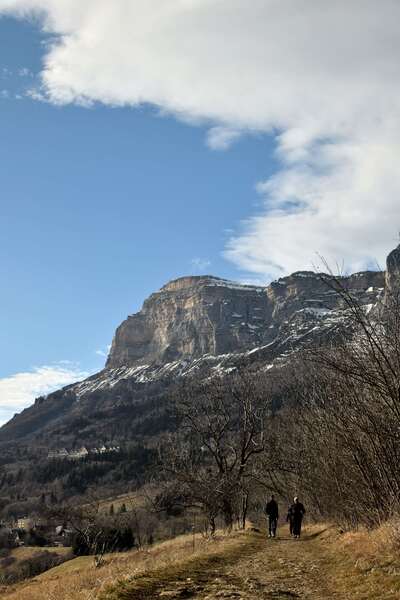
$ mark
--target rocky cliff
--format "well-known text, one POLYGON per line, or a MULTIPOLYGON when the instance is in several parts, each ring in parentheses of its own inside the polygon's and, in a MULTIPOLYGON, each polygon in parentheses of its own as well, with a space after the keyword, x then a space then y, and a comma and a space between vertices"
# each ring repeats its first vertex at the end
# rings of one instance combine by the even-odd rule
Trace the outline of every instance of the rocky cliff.
POLYGON ((182 359, 192 359, 206 354, 217 355, 249 349, 261 342, 265 325, 271 319, 272 307, 264 288, 243 285, 210 276, 184 277, 170 282, 145 301, 141 311, 127 318, 118 328, 115 335, 106 367, 113 368, 129 365, 149 364, 153 363, 160 364, 182 359))
MULTIPOLYGON (((37 400, 34 405, 15 417, 0 429, 0 442, 20 440, 29 444, 41 442, 46 448, 97 442, 100 434, 104 441, 111 440, 117 442, 129 439, 142 439, 168 428, 168 417, 164 407, 168 389, 183 376, 196 373, 209 377, 216 373, 226 373, 244 364, 255 364, 261 369, 269 368, 277 361, 290 359, 291 353, 305 346, 328 339, 345 321, 346 308, 330 276, 302 271, 280 279, 264 287, 249 286, 210 276, 184 277, 170 282, 148 298, 139 312, 129 317, 117 328, 105 369, 84 381, 70 386, 37 400)), ((384 294, 385 273, 368 271, 340 278, 340 285, 348 289, 369 312, 384 294)), ((389 256, 385 284, 392 286, 400 279, 400 248, 389 256)))
POLYGON ((398 294, 400 287, 400 245, 390 253, 387 258, 387 263, 386 276, 385 280, 387 293, 393 293, 398 294))
MULTIPOLYGON (((302 310, 312 324, 315 317, 325 317, 341 308, 341 297, 329 287, 330 276, 308 272, 298 272, 282 278, 266 287, 245 285, 210 276, 184 277, 170 282, 146 300, 141 311, 127 318, 117 329, 106 365, 107 370, 121 367, 157 364, 161 365, 179 360, 192 360, 205 355, 215 356, 251 350, 274 340, 284 325, 302 310)), ((375 301, 384 284, 384 273, 369 271, 341 278, 342 285, 352 290, 363 303, 367 304, 375 301)))

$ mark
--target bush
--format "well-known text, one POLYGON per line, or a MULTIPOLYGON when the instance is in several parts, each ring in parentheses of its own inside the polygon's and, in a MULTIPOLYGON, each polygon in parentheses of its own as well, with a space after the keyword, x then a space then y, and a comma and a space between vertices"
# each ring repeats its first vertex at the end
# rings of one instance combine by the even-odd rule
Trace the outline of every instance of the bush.
POLYGON ((8 556, 3 558, 0 560, 0 567, 3 569, 7 568, 16 562, 16 558, 12 556, 8 556))
POLYGON ((20 562, 18 566, 18 579, 27 579, 38 575, 43 572, 60 564, 66 560, 66 558, 54 553, 44 551, 39 554, 20 562))
POLYGON ((3 549, 8 549, 16 547, 16 542, 14 537, 10 530, 5 528, 1 528, 3 529, 0 529, 0 550, 3 549))
POLYGON ((400 517, 395 517, 390 520, 387 524, 387 535, 390 547, 396 552, 399 552, 400 548, 400 517))
POLYGON ((26 533, 23 537, 25 545, 30 546, 37 546, 42 547, 48 544, 48 540, 35 530, 30 530, 30 531, 26 533))
POLYGON ((124 528, 120 529, 114 528, 103 528, 93 527, 91 531, 84 535, 78 533, 74 537, 72 543, 72 548, 73 552, 76 556, 85 555, 93 555, 98 553, 123 551, 131 549, 135 544, 135 538, 131 528, 124 528))
MULTIPOLYGON (((22 580, 34 577, 70 559, 72 556, 61 556, 57 554, 45 551, 19 562, 12 571, 1 573, 1 583, 6 584, 12 584, 22 580)), ((0 566, 3 567, 10 566, 15 563, 16 559, 10 556, 1 561, 0 566), (5 560, 7 564, 3 564, 5 560)))

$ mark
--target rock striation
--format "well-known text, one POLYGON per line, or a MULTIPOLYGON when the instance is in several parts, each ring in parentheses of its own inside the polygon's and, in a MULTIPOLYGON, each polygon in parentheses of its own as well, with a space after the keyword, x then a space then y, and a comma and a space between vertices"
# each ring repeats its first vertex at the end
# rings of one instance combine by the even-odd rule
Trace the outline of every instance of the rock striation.
POLYGON ((386 279, 386 292, 398 295, 400 288, 400 245, 390 253, 387 258, 386 279))
MULTIPOLYGON (((252 365, 255 369, 266 370, 282 361, 290 360, 291 354, 311 344, 332 340, 346 327, 346 307, 332 277, 301 270, 262 287, 246 285, 211 276, 183 277, 169 282, 145 301, 141 310, 125 319, 116 331, 105 368, 87 379, 37 399, 35 404, 18 414, 0 429, 0 443, 44 444, 48 448, 58 444, 64 446, 95 444, 99 437, 117 443, 133 439, 146 441, 171 426, 165 407, 169 392, 181 378, 195 374, 204 377, 227 373, 242 365, 252 365)), ((400 247, 389 256, 387 273, 368 271, 341 278, 339 284, 349 290, 369 312, 384 294, 385 285, 393 287, 400 278, 400 247)))
MULTIPOLYGON (((117 329, 106 365, 107 370, 125 366, 160 365, 181 360, 192 360, 205 355, 215 356, 243 352, 272 342, 287 323, 303 310, 302 319, 307 318, 312 325, 316 317, 322 317, 341 308, 341 297, 329 285, 331 277, 307 271, 302 271, 280 279, 265 287, 246 285, 210 276, 184 277, 171 281, 146 300, 141 311, 128 317, 117 329)), ((368 271, 341 278, 341 285, 352 290, 363 303, 368 304, 375 301, 384 286, 384 273, 368 271)))
POLYGON ((257 345, 261 340, 264 327, 271 317, 272 306, 264 288, 244 285, 209 276, 185 277, 170 282, 146 300, 141 311, 127 318, 117 329, 106 365, 107 368, 115 368, 126 365, 160 364, 182 359, 192 359, 206 354, 217 355, 233 352, 239 352, 257 345))

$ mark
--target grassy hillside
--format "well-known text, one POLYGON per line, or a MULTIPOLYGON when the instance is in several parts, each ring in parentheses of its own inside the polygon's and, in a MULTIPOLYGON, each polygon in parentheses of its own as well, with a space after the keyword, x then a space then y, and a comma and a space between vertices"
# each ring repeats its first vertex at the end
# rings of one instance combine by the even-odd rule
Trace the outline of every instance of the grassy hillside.
POLYGON ((229 598, 264 599, 311 598, 317 600, 337 599, 344 600, 393 600, 400 597, 400 560, 397 549, 398 527, 393 523, 370 533, 363 531, 341 534, 334 527, 320 525, 307 527, 303 539, 296 541, 289 538, 284 527, 278 540, 268 540, 264 533, 256 531, 236 532, 230 535, 219 534, 215 540, 207 540, 199 536, 183 536, 155 546, 150 549, 107 556, 103 566, 96 570, 92 557, 81 557, 63 564, 37 577, 33 581, 16 586, 1 596, 8 600, 86 600, 97 598, 104 600, 123 600, 165 597, 172 598, 214 598, 218 594, 229 598))
POLYGON ((8 590, 11 581, 14 582, 24 579, 29 579, 35 575, 42 572, 59 563, 69 560, 72 555, 71 548, 63 547, 44 547, 23 546, 7 551, 2 551, 5 555, 0 558, 0 595, 8 590))

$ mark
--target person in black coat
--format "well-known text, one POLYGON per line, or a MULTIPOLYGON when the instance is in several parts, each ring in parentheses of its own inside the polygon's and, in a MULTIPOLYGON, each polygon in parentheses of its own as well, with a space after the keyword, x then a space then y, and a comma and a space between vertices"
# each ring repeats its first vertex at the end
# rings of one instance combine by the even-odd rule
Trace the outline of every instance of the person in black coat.
POLYGON ((279 512, 278 505, 273 495, 272 495, 270 500, 267 503, 265 509, 266 515, 268 516, 269 526, 269 537, 276 537, 278 519, 279 517, 279 512))
POLYGON ((289 524, 290 537, 291 536, 293 535, 293 521, 292 506, 289 506, 287 515, 286 520, 289 524))
POLYGON ((294 501, 289 510, 292 520, 292 532, 295 538, 299 538, 301 534, 301 529, 303 517, 306 511, 303 504, 299 501, 298 496, 294 497, 294 501))

